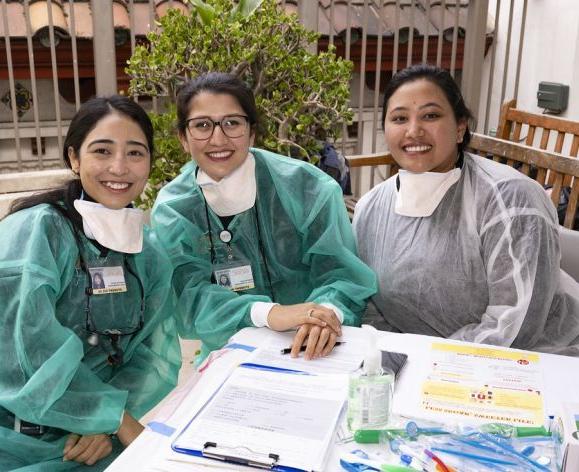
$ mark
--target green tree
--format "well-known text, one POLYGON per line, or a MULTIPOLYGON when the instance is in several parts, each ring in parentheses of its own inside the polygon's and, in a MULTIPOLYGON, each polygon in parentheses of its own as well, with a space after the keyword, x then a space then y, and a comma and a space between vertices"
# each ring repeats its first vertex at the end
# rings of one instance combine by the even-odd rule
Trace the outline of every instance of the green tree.
MULTIPOLYGON (((253 89, 262 122, 256 141, 256 146, 311 161, 316 161, 320 139, 335 139, 341 131, 343 122, 349 122, 352 116, 348 106, 351 63, 335 56, 334 49, 314 55, 308 51, 308 46, 316 44, 319 34, 304 29, 295 15, 288 15, 278 7, 275 0, 191 0, 192 14, 184 15, 177 10, 171 10, 159 22, 159 31, 148 34, 149 46, 138 46, 129 62, 127 71, 131 77, 131 94, 169 97, 173 103, 178 88, 184 81, 209 71, 229 72, 241 78, 253 89)), ((159 157, 152 171, 151 180, 152 185, 146 192, 145 204, 155 198, 158 188, 175 176, 180 168, 189 158, 182 152, 172 126, 176 119, 175 108, 171 105, 165 113, 152 116, 156 131, 156 145, 159 157)))

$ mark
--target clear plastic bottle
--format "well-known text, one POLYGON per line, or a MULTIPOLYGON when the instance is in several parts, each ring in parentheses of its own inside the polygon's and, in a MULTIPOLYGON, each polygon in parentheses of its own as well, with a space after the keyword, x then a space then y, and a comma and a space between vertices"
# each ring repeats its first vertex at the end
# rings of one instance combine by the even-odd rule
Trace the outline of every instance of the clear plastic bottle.
POLYGON ((387 426, 390 419, 394 386, 394 373, 388 369, 383 371, 381 364, 381 352, 377 347, 377 330, 368 324, 361 327, 366 330, 368 338, 368 349, 365 356, 362 371, 357 371, 351 374, 349 385, 347 422, 351 432, 364 429, 381 429, 387 426))

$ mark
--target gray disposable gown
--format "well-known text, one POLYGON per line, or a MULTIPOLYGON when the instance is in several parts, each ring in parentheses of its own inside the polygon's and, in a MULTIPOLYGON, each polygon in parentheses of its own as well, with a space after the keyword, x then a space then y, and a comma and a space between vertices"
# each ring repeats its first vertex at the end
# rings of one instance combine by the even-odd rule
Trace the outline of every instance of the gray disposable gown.
POLYGON ((465 154, 460 180, 450 188, 432 215, 428 217, 410 217, 398 215, 394 212, 397 192, 395 176, 371 190, 360 201, 356 208, 354 226, 361 258, 375 270, 379 279, 379 291, 373 300, 384 319, 394 330, 569 355, 579 355, 579 285, 560 269, 559 234, 555 208, 539 184, 510 167, 476 156, 465 154))

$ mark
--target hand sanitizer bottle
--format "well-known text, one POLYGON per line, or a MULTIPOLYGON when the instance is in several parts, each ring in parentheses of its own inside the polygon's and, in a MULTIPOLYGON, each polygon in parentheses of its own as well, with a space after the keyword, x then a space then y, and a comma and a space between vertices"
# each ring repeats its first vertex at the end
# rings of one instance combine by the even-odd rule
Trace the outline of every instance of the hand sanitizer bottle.
POLYGON ((354 372, 350 377, 349 388, 347 420, 348 426, 351 432, 366 429, 383 429, 387 424, 390 417, 394 383, 394 373, 388 369, 384 371, 381 365, 381 352, 377 347, 377 330, 372 326, 363 324, 362 329, 366 330, 368 341, 368 349, 364 358, 362 370, 354 372))

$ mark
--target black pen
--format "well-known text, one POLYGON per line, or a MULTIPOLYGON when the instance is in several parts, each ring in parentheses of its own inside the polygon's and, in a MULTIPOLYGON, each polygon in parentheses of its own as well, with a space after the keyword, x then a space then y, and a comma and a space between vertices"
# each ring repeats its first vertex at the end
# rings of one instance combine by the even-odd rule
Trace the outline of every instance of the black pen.
MULTIPOLYGON (((292 349, 290 346, 289 348, 285 348, 280 350, 280 352, 282 355, 286 355, 291 353, 292 349)), ((345 344, 345 341, 339 341, 335 343, 335 346, 339 346, 340 345, 345 344)), ((303 352, 306 350, 306 346, 304 345, 302 345, 299 352, 303 352)))

